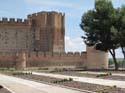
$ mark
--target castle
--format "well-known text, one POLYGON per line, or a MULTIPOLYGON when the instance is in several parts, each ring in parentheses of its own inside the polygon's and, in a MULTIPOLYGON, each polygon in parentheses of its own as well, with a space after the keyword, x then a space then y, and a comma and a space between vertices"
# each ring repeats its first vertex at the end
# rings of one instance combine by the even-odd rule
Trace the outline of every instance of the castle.
POLYGON ((96 50, 92 47, 87 47, 87 52, 77 53, 79 52, 74 53, 70 52, 69 53, 65 53, 65 39, 64 41, 65 33, 65 14, 56 12, 54 11, 50 12, 42 11, 44 12, 35 13, 26 17, 28 18, 24 20, 11 18, 10 19, 4 18, 0 21, 0 67, 15 67, 19 68, 32 67, 85 67, 89 69, 106 69, 108 66, 107 57, 107 53, 101 52, 96 50))

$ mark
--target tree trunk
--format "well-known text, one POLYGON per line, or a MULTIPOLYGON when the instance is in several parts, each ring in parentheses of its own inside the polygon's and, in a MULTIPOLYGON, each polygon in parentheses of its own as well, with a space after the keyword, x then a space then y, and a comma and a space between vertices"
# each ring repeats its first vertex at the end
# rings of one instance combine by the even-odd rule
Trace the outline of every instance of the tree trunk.
POLYGON ((124 58, 125 61, 125 52, 124 47, 121 46, 122 51, 124 58))
POLYGON ((119 67, 117 61, 116 57, 113 56, 113 58, 115 66, 115 70, 118 70, 119 67))
POLYGON ((122 68, 123 68, 125 60, 125 52, 124 47, 121 46, 122 51, 124 58, 122 64, 122 68))
POLYGON ((110 50, 112 49, 109 50, 109 51, 112 56, 115 66, 115 70, 118 70, 119 66, 117 62, 116 56, 115 49, 110 50))

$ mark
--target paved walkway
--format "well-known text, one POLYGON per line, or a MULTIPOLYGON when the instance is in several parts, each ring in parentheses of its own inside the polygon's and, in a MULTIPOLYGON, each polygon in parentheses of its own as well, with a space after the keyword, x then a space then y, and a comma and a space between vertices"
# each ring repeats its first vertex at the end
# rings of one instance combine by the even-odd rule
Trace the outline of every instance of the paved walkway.
MULTIPOLYGON (((106 74, 106 72, 95 72, 89 71, 85 71, 84 72, 80 72, 78 73, 83 73, 96 74, 106 74)), ((112 75, 117 76, 121 76, 125 77, 125 74, 119 73, 112 73, 112 75)))
POLYGON ((12 93, 83 93, 85 92, 81 92, 73 90, 60 87, 56 86, 49 85, 35 82, 34 81, 26 80, 14 77, 4 75, 0 74, 0 85, 2 85, 6 87, 12 91, 12 93))
POLYGON ((125 88, 125 81, 111 80, 102 79, 90 78, 85 77, 71 76, 63 75, 55 74, 45 73, 41 73, 33 72, 33 74, 38 75, 48 76, 58 78, 73 78, 74 81, 84 82, 89 83, 103 85, 110 86, 114 86, 115 85, 120 88, 125 88))

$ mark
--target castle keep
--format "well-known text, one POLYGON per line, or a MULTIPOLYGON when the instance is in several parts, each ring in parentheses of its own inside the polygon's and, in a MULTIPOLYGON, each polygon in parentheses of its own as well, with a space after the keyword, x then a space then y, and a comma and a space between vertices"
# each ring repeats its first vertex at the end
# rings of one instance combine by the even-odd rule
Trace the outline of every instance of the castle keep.
POLYGON ((55 11, 49 12, 42 11, 44 12, 35 13, 26 17, 28 18, 24 20, 11 18, 10 19, 4 18, 0 21, 0 67, 14 67, 18 68, 33 67, 85 67, 89 69, 96 69, 107 68, 108 66, 108 60, 107 53, 101 52, 96 50, 92 47, 87 47, 87 52, 77 53, 79 52, 74 53, 70 52, 69 53, 65 53, 65 43, 64 39, 65 35, 65 14, 56 12, 55 11))

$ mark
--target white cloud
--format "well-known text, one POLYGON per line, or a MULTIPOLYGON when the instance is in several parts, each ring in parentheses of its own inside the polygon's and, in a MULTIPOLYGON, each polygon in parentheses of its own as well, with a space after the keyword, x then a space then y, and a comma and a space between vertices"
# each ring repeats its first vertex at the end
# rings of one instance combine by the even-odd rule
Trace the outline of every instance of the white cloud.
POLYGON ((70 52, 69 51, 73 52, 77 52, 86 51, 86 46, 83 41, 82 38, 76 37, 78 38, 70 38, 69 36, 65 36, 65 44, 66 52, 70 52))

